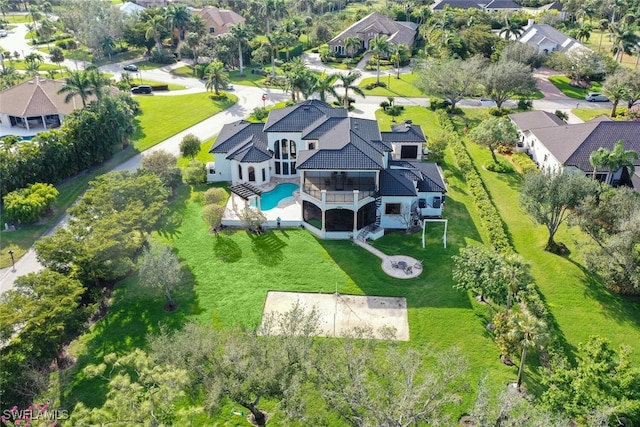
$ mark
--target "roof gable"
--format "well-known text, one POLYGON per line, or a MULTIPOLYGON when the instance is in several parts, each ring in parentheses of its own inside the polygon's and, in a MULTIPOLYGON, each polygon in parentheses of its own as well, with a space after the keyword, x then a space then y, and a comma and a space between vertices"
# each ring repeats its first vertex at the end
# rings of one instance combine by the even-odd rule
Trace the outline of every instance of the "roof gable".
POLYGON ((526 131, 532 129, 547 127, 562 126, 566 124, 565 122, 554 114, 545 111, 537 110, 535 111, 531 111, 509 115, 509 117, 521 131, 526 131))
POLYGON ((413 43, 416 33, 416 28, 412 26, 403 25, 381 14, 374 12, 355 23, 350 26, 327 43, 332 44, 344 41, 347 37, 359 35, 367 35, 371 33, 388 35, 388 41, 395 44, 404 43, 410 45, 413 43))
MULTIPOLYGON (((45 79, 40 77, 35 78, 24 82, 4 90, 0 92, 0 112, 6 114, 21 117, 38 116, 52 114, 68 114, 74 110, 83 107, 81 98, 77 95, 71 98, 67 104, 65 101, 66 94, 59 94, 58 91, 65 85, 65 81, 45 79)), ((89 96, 88 101, 94 100, 96 96, 89 96)))

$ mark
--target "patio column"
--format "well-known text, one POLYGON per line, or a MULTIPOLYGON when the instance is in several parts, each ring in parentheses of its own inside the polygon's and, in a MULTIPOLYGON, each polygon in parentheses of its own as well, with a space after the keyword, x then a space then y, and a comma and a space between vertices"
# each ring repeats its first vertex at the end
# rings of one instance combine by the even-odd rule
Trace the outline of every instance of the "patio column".
POLYGON ((44 129, 47 130, 47 126, 45 116, 41 116, 42 121, 44 129))
POLYGON ((28 130, 30 129, 29 127, 29 123, 27 118, 23 118, 25 124, 25 128, 28 130))
POLYGON ((357 227, 357 217, 358 211, 359 210, 355 209, 353 211, 353 237, 355 240, 355 236, 356 238, 358 228, 357 227))
POLYGON ((322 214, 322 226, 321 231, 324 233, 326 231, 325 222, 326 217, 324 208, 321 210, 322 214))

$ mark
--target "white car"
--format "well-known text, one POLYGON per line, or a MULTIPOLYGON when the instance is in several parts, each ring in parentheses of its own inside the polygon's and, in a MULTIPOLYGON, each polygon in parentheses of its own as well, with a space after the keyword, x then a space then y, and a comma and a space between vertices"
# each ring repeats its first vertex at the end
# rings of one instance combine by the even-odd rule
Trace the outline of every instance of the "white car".
POLYGON ((1 30, 0 31, 0 37, 7 37, 8 35, 8 31, 3 29, 1 30))
POLYGON ((598 92, 589 92, 585 97, 586 102, 587 101, 594 102, 606 102, 610 100, 604 95, 598 92))

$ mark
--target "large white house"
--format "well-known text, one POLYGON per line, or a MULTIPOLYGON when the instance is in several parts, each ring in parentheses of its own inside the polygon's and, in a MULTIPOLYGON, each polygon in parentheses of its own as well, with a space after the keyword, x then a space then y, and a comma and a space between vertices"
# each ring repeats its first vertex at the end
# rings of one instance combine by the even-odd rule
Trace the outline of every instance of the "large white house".
POLYGON ((346 238, 367 229, 374 235, 381 235, 380 230, 404 228, 421 217, 441 217, 446 189, 440 168, 434 163, 422 162, 422 145, 426 140, 420 127, 407 123, 395 126, 388 132, 380 132, 377 121, 350 117, 345 109, 336 109, 321 101, 311 100, 289 107, 271 111, 266 123, 252 123, 242 120, 224 126, 210 152, 215 154, 215 162, 207 164, 209 181, 231 181, 233 192, 247 201, 261 197, 260 187, 273 181, 289 181, 299 184, 300 223, 322 238, 346 238))
MULTIPOLYGON (((640 153, 640 122, 629 122, 613 121, 607 118, 596 119, 585 123, 577 124, 568 124, 558 118, 554 114, 542 111, 530 111, 509 116, 519 129, 521 139, 519 144, 531 157, 540 169, 559 169, 563 168, 573 172, 583 173, 588 176, 593 176, 593 167, 589 160, 591 153, 602 147, 611 150, 618 141, 622 141, 626 150, 633 150, 640 153)), ((638 161, 633 175, 625 176, 626 168, 615 171, 611 171, 606 168, 597 170, 597 179, 615 185, 623 184, 632 186, 636 191, 640 191, 640 161, 638 161)))

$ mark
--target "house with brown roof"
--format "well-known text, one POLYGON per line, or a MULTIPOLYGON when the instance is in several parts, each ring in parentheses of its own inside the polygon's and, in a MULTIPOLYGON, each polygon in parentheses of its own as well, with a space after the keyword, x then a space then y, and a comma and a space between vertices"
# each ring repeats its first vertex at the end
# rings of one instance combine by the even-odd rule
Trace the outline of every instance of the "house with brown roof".
POLYGON ((345 45, 345 40, 350 37, 358 37, 361 41, 361 46, 359 50, 368 50, 370 41, 376 36, 386 36, 389 42, 396 45, 405 44, 412 47, 416 37, 418 24, 410 22, 395 21, 381 14, 374 12, 352 25, 328 42, 330 51, 337 55, 345 55, 350 54, 345 45))
MULTIPOLYGON (((594 120, 579 124, 568 124, 557 118, 553 114, 540 111, 533 111, 509 115, 510 119, 514 122, 519 129, 521 136, 521 144, 540 169, 548 169, 553 170, 566 169, 572 172, 579 172, 589 176, 593 176, 593 167, 589 160, 591 153, 602 147, 611 150, 618 141, 622 141, 626 150, 633 150, 640 153, 640 122, 626 122, 607 120, 594 120)), ((627 176, 625 167, 615 171, 605 169, 598 169, 596 178, 601 181, 616 185, 624 184, 633 186, 636 191, 640 191, 640 160, 635 163, 636 169, 633 175, 627 176)))
POLYGON ((40 77, 36 77, 0 92, 0 123, 4 134, 12 128, 19 130, 21 135, 33 135, 41 131, 59 127, 66 116, 74 110, 84 107, 80 96, 76 96, 65 102, 66 94, 57 94, 64 85, 65 81, 47 79, 40 77))
POLYGON ((202 20, 209 34, 220 35, 229 32, 230 28, 246 21, 246 19, 237 13, 230 10, 220 9, 214 6, 207 6, 201 9, 191 9, 190 11, 193 16, 199 16, 202 20))
POLYGON ((447 8, 456 9, 482 9, 493 12, 498 11, 511 11, 520 10, 522 7, 512 0, 441 0, 432 5, 432 10, 437 11, 441 11, 447 8))

